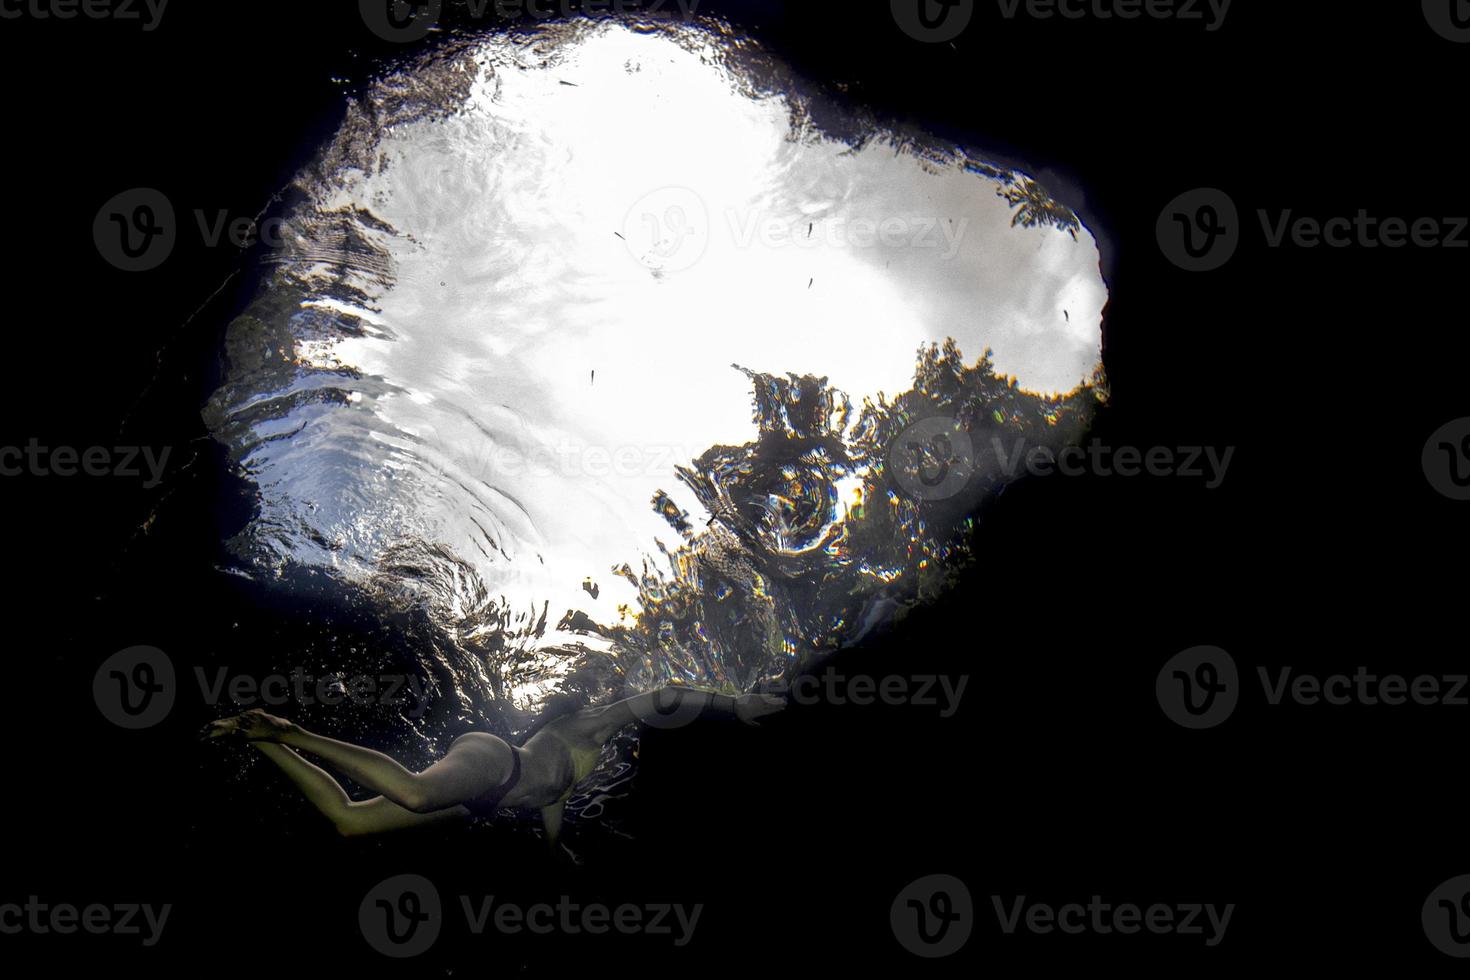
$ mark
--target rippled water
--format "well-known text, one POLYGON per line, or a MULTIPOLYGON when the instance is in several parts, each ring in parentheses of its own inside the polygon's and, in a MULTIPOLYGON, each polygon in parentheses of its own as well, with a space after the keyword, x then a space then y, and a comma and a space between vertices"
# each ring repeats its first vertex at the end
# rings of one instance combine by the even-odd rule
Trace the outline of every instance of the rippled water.
POLYGON ((256 491, 256 514, 231 546, 245 574, 284 583, 313 571, 389 610, 413 609, 437 634, 420 656, 456 713, 510 733, 526 728, 558 690, 584 701, 675 682, 730 691, 753 690, 858 637, 939 588, 968 555, 971 514, 1006 478, 982 459, 954 460, 954 434, 982 447, 993 434, 1051 445, 1080 439, 1102 395, 1097 365, 1105 290, 1091 233, 1032 181, 955 147, 885 129, 857 112, 814 97, 756 45, 714 22, 678 26, 607 19, 457 40, 384 74, 350 109, 341 130, 288 189, 284 232, 257 297, 227 330, 225 380, 206 408, 206 421, 256 491), (955 462, 968 480, 940 495, 913 478, 955 462))

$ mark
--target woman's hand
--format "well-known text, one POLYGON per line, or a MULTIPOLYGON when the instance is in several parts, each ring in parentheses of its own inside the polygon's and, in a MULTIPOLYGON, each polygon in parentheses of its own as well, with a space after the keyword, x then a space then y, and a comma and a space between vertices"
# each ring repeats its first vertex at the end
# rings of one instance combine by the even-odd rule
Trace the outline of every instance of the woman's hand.
POLYGON ((295 724, 267 713, 260 709, 252 709, 239 715, 211 722, 199 733, 204 740, 234 736, 251 741, 278 741, 298 728, 295 724))
POLYGON ((782 699, 770 695, 749 694, 736 698, 735 713, 738 719, 748 725, 759 726, 759 719, 779 712, 785 709, 787 703, 782 699))

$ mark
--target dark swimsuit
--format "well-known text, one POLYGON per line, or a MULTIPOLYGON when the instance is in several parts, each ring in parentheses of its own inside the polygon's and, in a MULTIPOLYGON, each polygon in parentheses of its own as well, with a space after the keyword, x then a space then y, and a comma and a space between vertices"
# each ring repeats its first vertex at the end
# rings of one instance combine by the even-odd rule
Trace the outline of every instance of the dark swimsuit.
POLYGON ((493 817, 498 810, 502 809, 501 802, 517 784, 520 778, 522 769, 520 750, 511 745, 513 761, 511 772, 506 781, 500 785, 473 799, 463 803, 473 816, 487 819, 493 817))

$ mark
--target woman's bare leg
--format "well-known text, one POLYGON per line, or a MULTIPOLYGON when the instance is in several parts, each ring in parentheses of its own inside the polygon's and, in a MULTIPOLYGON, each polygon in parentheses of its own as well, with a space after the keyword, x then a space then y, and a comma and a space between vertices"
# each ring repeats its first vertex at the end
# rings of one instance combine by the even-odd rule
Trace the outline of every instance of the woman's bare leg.
POLYGON ((558 802, 540 809, 544 827, 546 832, 548 848, 555 854, 557 850, 563 821, 564 802, 558 802))
POLYGON ((410 829, 467 818, 469 813, 464 807, 454 807, 425 814, 419 814, 404 808, 381 796, 362 802, 354 802, 336 780, 323 770, 303 758, 291 749, 276 743, 262 741, 253 744, 261 753, 279 766, 312 805, 331 821, 338 833, 350 837, 410 829))
POLYGON ((382 752, 310 733, 299 726, 256 709, 231 718, 212 723, 205 730, 206 737, 242 736, 259 744, 272 744, 313 754, 356 783, 378 793, 400 807, 420 815, 452 807, 474 799, 504 782, 512 770, 512 751, 508 744, 492 736, 468 737, 457 742, 446 756, 423 772, 415 774, 382 752))

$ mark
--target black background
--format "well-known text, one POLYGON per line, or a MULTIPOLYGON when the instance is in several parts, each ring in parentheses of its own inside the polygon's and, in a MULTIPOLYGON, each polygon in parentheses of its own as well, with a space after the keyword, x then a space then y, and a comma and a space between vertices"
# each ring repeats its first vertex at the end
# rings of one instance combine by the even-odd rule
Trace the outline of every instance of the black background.
POLYGON ((202 712, 135 734, 107 725, 89 695, 93 671, 115 649, 152 643, 184 663, 295 640, 315 627, 310 607, 264 616, 236 584, 203 574, 231 517, 206 504, 220 464, 197 418, 222 325, 242 296, 238 278, 191 320, 242 259, 235 248, 204 248, 190 226, 161 270, 131 275, 107 266, 92 244, 92 220, 105 200, 133 186, 160 188, 185 218, 195 208, 254 216, 336 124, 352 84, 397 49, 370 36, 352 3, 243 4, 174 0, 156 32, 118 21, 3 20, 6 334, 1 445, 169 445, 194 467, 176 500, 123 479, 6 477, 8 669, 2 901, 173 903, 173 917, 156 949, 123 937, 0 936, 0 954, 228 974, 400 968, 440 975, 587 968, 625 975, 868 969, 938 975, 1103 963, 1232 975, 1248 965, 1401 967, 1421 976, 1458 966, 1427 943, 1418 916, 1432 888, 1470 869, 1460 811, 1465 707, 1264 707, 1254 670, 1464 673, 1460 561, 1463 509, 1428 487, 1419 460, 1428 435, 1465 410, 1464 250, 1267 249, 1254 211, 1412 218, 1464 215, 1461 93, 1470 51, 1431 32, 1417 3, 1289 4, 1237 0, 1222 30, 1174 21, 1005 21, 989 3, 955 46, 918 44, 896 28, 886 2, 710 2, 815 80, 879 112, 1062 176, 1058 191, 1112 247, 1105 361, 1115 398, 1098 434, 1113 445, 1237 447, 1228 482, 1213 492, 1188 479, 1032 480, 1009 490, 981 522, 978 566, 954 595, 839 663, 849 672, 969 675, 962 711, 949 720, 921 707, 800 706, 758 731, 711 723, 645 738, 632 826, 637 839, 568 874, 513 832, 345 844, 284 803, 284 782, 192 743, 202 712), (433 877, 442 893, 706 905, 695 940, 682 950, 657 937, 472 937, 452 925, 432 952, 405 965, 378 958, 356 932, 357 900, 379 879, 408 871, 433 877), (1238 906, 1224 943, 1208 949, 1200 937, 1003 935, 990 896, 1049 902, 1206 902, 1238 906), (1159 711, 1153 680, 1169 656, 1200 643, 1229 649, 1248 678, 1246 704, 1219 730, 1187 733, 1159 711), (1154 222, 1175 195, 1205 185, 1228 191, 1246 219, 1245 244, 1223 271, 1189 275, 1160 255, 1154 222), (953 958, 921 961, 900 948, 888 926, 889 903, 910 880, 939 872, 963 878, 976 901, 975 935, 953 958))

